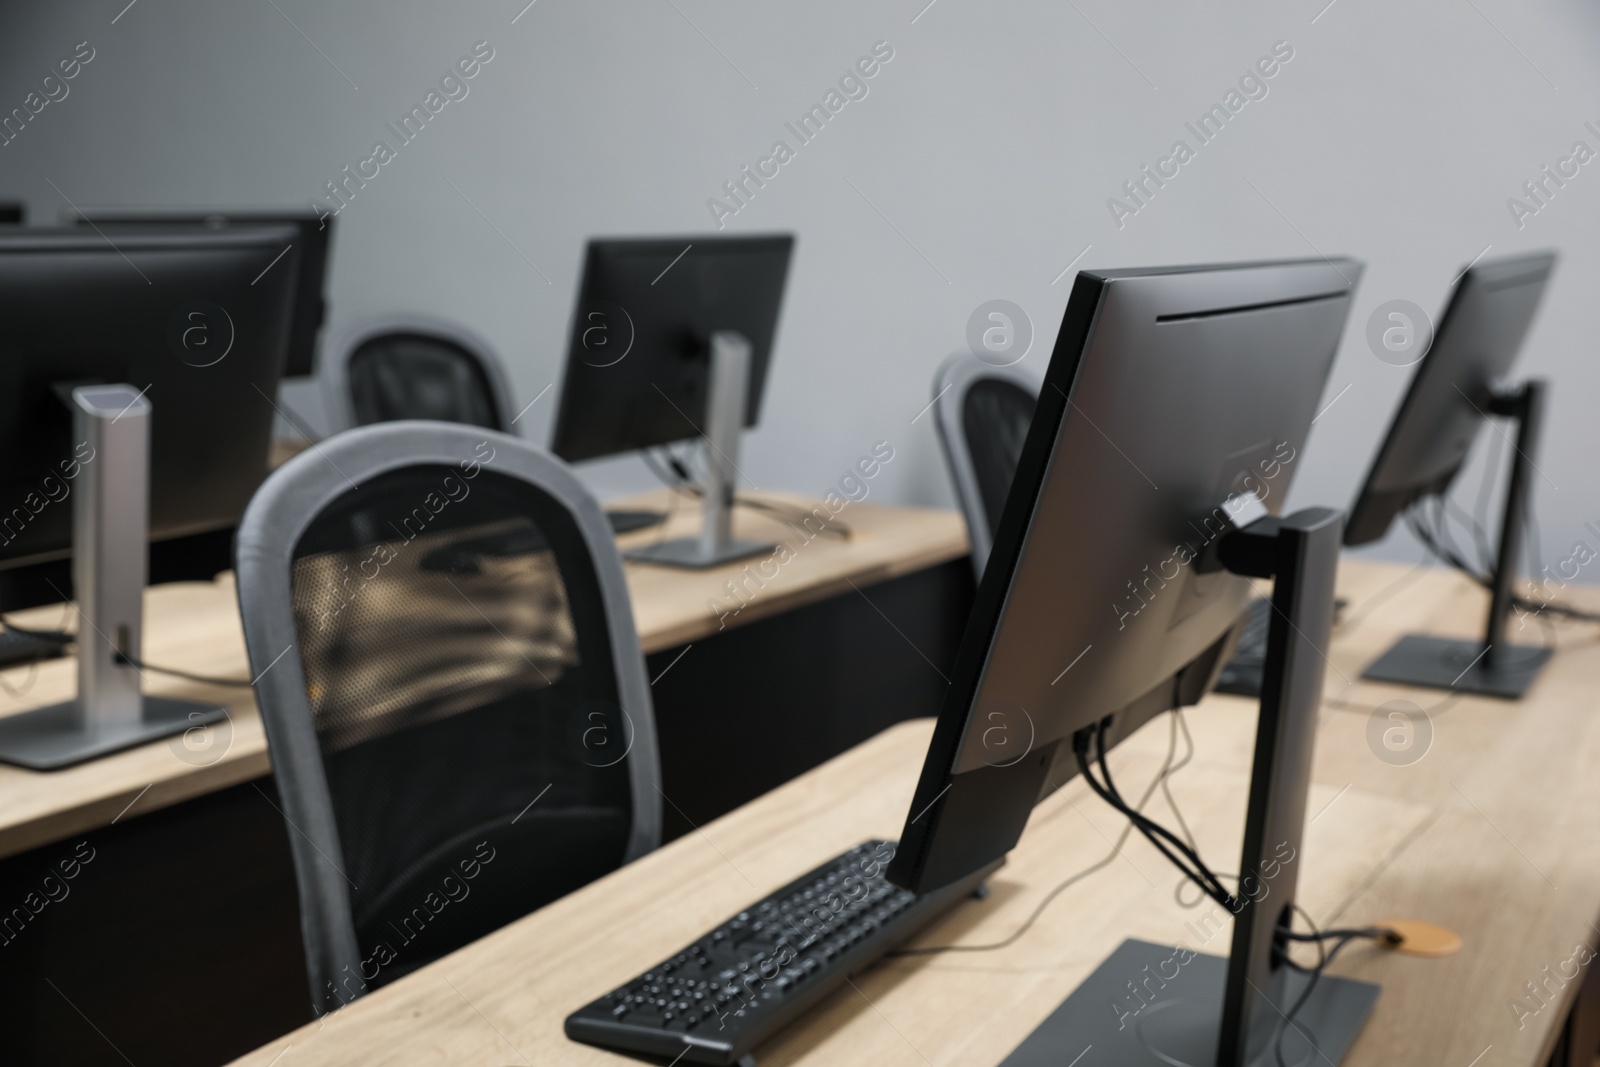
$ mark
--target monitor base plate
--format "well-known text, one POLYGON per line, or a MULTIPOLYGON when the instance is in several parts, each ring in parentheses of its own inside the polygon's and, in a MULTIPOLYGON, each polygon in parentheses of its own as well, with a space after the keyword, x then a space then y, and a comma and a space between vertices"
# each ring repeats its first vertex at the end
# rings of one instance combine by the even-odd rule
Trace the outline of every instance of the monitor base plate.
POLYGON ((1515 700, 1523 698, 1554 650, 1535 646, 1503 645, 1494 649, 1494 661, 1489 663, 1481 639, 1461 640, 1414 634, 1402 638, 1363 672, 1362 679, 1448 690, 1468 694, 1515 700))
POLYGON ((103 725, 87 723, 77 701, 64 702, 0 718, 0 762, 42 772, 61 769, 227 719, 227 711, 221 706, 161 697, 143 696, 143 715, 137 722, 103 725))
MULTIPOLYGON (((1214 1067, 1228 959, 1131 939, 1125 941, 1002 1062, 1003 1067, 1064 1067, 1094 1049, 1084 1062, 1116 1064, 1120 1067, 1214 1067)), ((1314 1036, 1315 1045, 1300 1029, 1283 1033, 1283 1063, 1295 1067, 1339 1063, 1355 1040, 1380 993, 1377 984, 1323 975, 1310 999, 1297 1013, 1295 1023, 1314 1036)), ((1275 1065, 1273 1042, 1277 1032, 1261 1035, 1251 1067, 1275 1065)), ((1309 976, 1290 971, 1287 986, 1288 1004, 1299 998, 1309 976)))
POLYGON ((694 569, 707 569, 775 551, 777 546, 773 544, 734 539, 728 541, 713 553, 707 555, 699 538, 684 538, 665 541, 626 552, 623 557, 631 561, 694 569))

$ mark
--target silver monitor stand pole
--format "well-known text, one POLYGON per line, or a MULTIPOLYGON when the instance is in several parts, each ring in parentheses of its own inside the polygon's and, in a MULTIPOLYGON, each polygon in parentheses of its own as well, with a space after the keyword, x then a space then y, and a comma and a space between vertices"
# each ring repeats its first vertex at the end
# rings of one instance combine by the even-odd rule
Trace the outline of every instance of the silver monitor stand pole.
POLYGON ((141 672, 127 660, 140 660, 143 593, 146 586, 151 403, 129 385, 82 386, 73 391, 75 439, 91 449, 74 482, 73 573, 79 617, 77 631, 78 695, 75 700, 0 718, 0 761, 36 770, 58 769, 224 719, 227 712, 218 706, 141 694, 141 672))
POLYGON ((702 529, 698 538, 673 539, 626 553, 627 559, 697 569, 704 569, 775 550, 774 544, 734 539, 732 535, 732 513, 738 468, 737 459, 747 393, 751 348, 749 341, 739 333, 722 330, 711 335, 710 380, 703 445, 705 450, 702 529))

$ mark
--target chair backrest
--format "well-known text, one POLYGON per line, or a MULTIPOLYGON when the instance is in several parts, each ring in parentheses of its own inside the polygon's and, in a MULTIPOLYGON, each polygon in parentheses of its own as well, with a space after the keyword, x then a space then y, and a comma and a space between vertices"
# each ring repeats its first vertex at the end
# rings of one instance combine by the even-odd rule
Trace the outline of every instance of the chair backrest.
POLYGON ((968 352, 955 352, 942 363, 934 379, 936 424, 957 497, 968 525, 970 554, 977 578, 981 578, 1038 398, 1040 380, 1015 366, 997 367, 983 362, 968 352))
POLYGON ((237 535, 238 592, 255 686, 296 869, 313 1009, 323 1013, 503 925, 658 846, 661 824, 658 754, 649 686, 615 542, 600 507, 562 462, 536 446, 492 431, 440 422, 409 421, 357 429, 323 441, 275 471, 252 499, 237 535))
POLYGON ((331 423, 335 432, 359 426, 408 419, 426 419, 467 424, 509 432, 514 415, 504 369, 487 341, 463 326, 440 319, 413 315, 384 317, 351 325, 337 331, 325 348, 319 370, 331 423))

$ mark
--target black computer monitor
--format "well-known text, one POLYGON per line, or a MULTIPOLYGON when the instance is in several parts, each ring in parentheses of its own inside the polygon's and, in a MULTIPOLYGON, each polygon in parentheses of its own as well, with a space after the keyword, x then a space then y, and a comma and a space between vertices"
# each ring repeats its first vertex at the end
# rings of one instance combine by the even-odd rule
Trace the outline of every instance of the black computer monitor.
POLYGON ((1430 346, 1423 355, 1351 511, 1344 542, 1352 547, 1383 539, 1397 516, 1409 515, 1413 529, 1429 548, 1473 573, 1493 591, 1483 640, 1460 640, 1410 634, 1366 670, 1365 676, 1375 680, 1428 686, 1509 698, 1521 697, 1549 656, 1548 648, 1515 645, 1504 637, 1527 510, 1543 400, 1543 383, 1535 381, 1513 387, 1506 379, 1525 339, 1555 265, 1554 253, 1541 252, 1481 261, 1466 268, 1456 282, 1430 346), (1511 472, 1493 560, 1472 561, 1457 553, 1443 527, 1446 515, 1429 515, 1419 506, 1431 500, 1441 508, 1483 426, 1495 415, 1519 421, 1518 437, 1510 454, 1511 472))
POLYGON ((743 425, 757 424, 794 238, 788 234, 771 236, 596 239, 589 242, 570 334, 567 363, 551 446, 553 452, 572 463, 700 437, 706 423, 712 333, 723 331, 742 333, 751 347, 743 425))
POLYGON ((1452 485, 1487 420, 1495 389, 1504 384, 1530 327, 1555 264, 1555 254, 1544 252, 1482 261, 1466 269, 1457 280, 1432 342, 1420 361, 1351 510, 1345 533, 1345 544, 1355 546, 1383 539, 1395 518, 1422 498, 1443 496, 1452 485))
MULTIPOLYGON (((1361 265, 1341 259, 1168 269, 1082 272, 1076 280, 897 851, 888 872, 889 880, 921 892, 952 883, 993 864, 1016 844, 1036 802, 1075 775, 1091 739, 1103 750, 1161 711, 1199 700, 1214 679, 1251 592, 1249 579, 1222 566, 1223 549, 1240 530, 1274 529, 1295 473, 1345 322, 1361 265)), ((1258 736, 1258 772, 1260 818, 1247 829, 1245 876, 1253 869, 1249 849, 1279 831, 1301 833, 1308 759, 1322 664, 1309 647, 1298 647, 1294 693, 1275 688, 1262 702, 1290 722, 1258 736), (1260 750, 1271 737, 1283 738, 1286 752, 1260 750)), ((1104 1062, 1137 1063, 1149 1048, 1123 1048, 1112 1004, 1140 974, 1119 972, 1124 959, 1062 1007, 1090 1013, 1063 1025, 1106 1029, 1104 1062)), ((1308 640, 1331 625, 1333 568, 1338 546, 1338 513, 1322 511, 1321 599, 1301 605, 1308 640)), ((1082 1032, 1050 1051, 1051 1031, 1043 1028, 1007 1064, 1064 1063, 1102 1037, 1082 1032)), ((1237 937, 1275 919, 1237 918, 1235 952, 1244 961, 1228 988, 1252 978, 1273 990, 1265 971, 1269 946, 1237 937)), ((1216 999, 1206 1015, 1213 1050, 1224 1019, 1221 973, 1207 971, 1216 999)), ((1231 1019, 1239 1033, 1265 1024, 1240 1001, 1231 1019)), ((1272 908, 1293 899, 1292 872, 1275 882, 1272 908)), ((1268 689, 1291 685, 1283 670, 1268 669, 1268 689)), ((1275 621, 1278 645, 1300 632, 1275 621)))
POLYGON ((72 549, 71 465, 75 457, 69 392, 76 385, 126 383, 144 391, 153 408, 148 538, 157 541, 231 528, 267 472, 275 399, 291 332, 291 309, 297 289, 298 256, 292 251, 263 275, 262 271, 297 235, 292 226, 233 226, 218 230, 118 231, 111 240, 88 229, 28 230, 0 234, 0 569, 67 557, 72 549))
POLYGON ((119 208, 86 208, 64 214, 68 224, 95 227, 114 238, 119 231, 147 229, 150 225, 187 227, 202 226, 215 231, 237 226, 288 225, 296 228, 293 240, 299 260, 293 316, 283 377, 303 377, 313 375, 319 334, 328 317, 325 287, 333 233, 332 217, 294 210, 160 211, 119 208))

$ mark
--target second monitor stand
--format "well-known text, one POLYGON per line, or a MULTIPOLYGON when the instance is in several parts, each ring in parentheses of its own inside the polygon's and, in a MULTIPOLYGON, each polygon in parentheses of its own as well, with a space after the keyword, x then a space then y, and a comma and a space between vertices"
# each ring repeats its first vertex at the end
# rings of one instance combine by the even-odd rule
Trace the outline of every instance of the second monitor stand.
POLYGON ((711 334, 710 379, 702 438, 705 451, 702 528, 698 537, 668 540, 624 553, 631 560, 702 570, 775 550, 774 544, 735 539, 732 535, 732 514, 738 469, 739 436, 743 427, 751 357, 751 342, 738 332, 721 331, 711 334))
POLYGON ((73 575, 79 618, 76 637, 78 693, 74 700, 0 718, 0 762, 37 770, 54 770, 219 721, 227 716, 219 706, 141 694, 140 672, 132 662, 140 659, 143 598, 147 574, 150 402, 129 385, 79 386, 72 394, 78 473, 73 476, 73 575))
POLYGON ((1285 965, 1281 928, 1291 921, 1300 869, 1315 735, 1343 521, 1338 512, 1314 507, 1282 519, 1268 517, 1225 535, 1218 546, 1221 565, 1238 575, 1273 579, 1272 615, 1248 803, 1236 913, 1214 906, 1186 924, 1190 944, 1160 945, 1128 939, 1004 1061, 1002 1067, 1060 1067, 1093 1048, 1084 1063, 1234 1067, 1275 1064, 1280 1034, 1285 1065, 1337 1064, 1360 1031, 1379 993, 1374 984, 1323 975, 1295 1014, 1292 1033, 1283 1023, 1306 989, 1310 977, 1285 965), (1197 950, 1223 935, 1232 921, 1231 952, 1224 958, 1197 950))
POLYGON ((1534 379, 1515 391, 1492 396, 1487 413, 1516 420, 1518 426, 1501 523, 1485 630, 1482 640, 1446 638, 1422 634, 1406 635, 1366 669, 1362 677, 1369 680, 1421 686, 1510 699, 1521 699, 1553 652, 1550 648, 1510 643, 1506 630, 1515 602, 1515 580, 1526 520, 1533 459, 1542 420, 1545 383, 1534 379))

